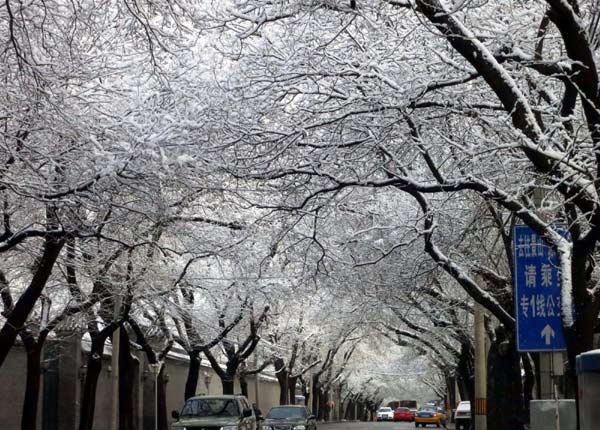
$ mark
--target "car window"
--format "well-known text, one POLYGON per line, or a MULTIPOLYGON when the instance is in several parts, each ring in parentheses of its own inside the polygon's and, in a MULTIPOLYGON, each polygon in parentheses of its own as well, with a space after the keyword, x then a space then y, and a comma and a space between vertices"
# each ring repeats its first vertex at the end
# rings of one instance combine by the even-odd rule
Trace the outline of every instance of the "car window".
POLYGON ((190 399, 185 404, 181 414, 182 417, 190 416, 195 417, 207 417, 211 416, 228 417, 240 417, 240 411, 237 402, 232 399, 190 399))
POLYGON ((297 407, 277 407, 271 409, 268 414, 266 418, 269 419, 291 419, 306 418, 307 414, 305 408, 297 407))

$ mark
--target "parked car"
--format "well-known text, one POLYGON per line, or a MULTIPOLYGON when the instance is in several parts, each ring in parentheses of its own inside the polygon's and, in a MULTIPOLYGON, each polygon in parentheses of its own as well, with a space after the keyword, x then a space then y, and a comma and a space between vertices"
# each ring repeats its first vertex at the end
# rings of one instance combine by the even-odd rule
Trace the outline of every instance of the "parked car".
POLYGON ((377 421, 392 421, 394 418, 394 412, 392 408, 388 407, 380 407, 377 412, 377 421))
POLYGON ((186 401, 181 411, 172 411, 172 417, 178 420, 172 424, 172 430, 220 429, 229 430, 255 430, 257 427, 257 420, 252 407, 245 396, 229 395, 222 395, 220 396, 196 396, 191 398, 186 401))
POLYGON ((402 407, 398 407, 394 412, 394 421, 407 421, 411 422, 414 420, 414 416, 411 412, 409 408, 402 407))
POLYGON ((420 426, 425 427, 429 424, 435 424, 438 428, 442 426, 446 428, 446 417, 444 412, 441 408, 437 408, 432 406, 425 406, 419 409, 415 417, 414 421, 416 427, 420 426))
POLYGON ((455 426, 457 430, 465 429, 466 430, 471 427, 471 405, 469 401, 461 401, 458 405, 455 412, 454 416, 455 426))
POLYGON ((316 430, 317 426, 315 415, 309 415, 305 406, 291 406, 278 406, 271 409, 260 426, 260 430, 291 430, 293 429, 316 430))

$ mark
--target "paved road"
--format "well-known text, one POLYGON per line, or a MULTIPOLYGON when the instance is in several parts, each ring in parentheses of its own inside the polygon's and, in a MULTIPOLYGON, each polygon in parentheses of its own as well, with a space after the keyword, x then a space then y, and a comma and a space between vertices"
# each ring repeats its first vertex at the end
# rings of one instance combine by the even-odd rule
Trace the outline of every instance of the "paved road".
MULTIPOLYGON (((349 423, 323 424, 318 424, 318 430, 410 430, 415 430, 415 426, 414 423, 400 422, 396 423, 376 422, 361 422, 357 423, 353 422, 352 423, 348 422, 349 423)), ((426 428, 434 429, 437 427, 431 425, 426 428)), ((447 429, 453 429, 454 427, 449 424, 447 429)), ((422 427, 418 428, 422 430, 422 427)))

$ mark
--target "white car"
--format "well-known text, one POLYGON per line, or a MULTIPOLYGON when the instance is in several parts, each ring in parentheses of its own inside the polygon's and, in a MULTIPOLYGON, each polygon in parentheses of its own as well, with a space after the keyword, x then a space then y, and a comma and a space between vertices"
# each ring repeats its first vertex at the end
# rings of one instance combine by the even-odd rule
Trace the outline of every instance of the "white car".
POLYGON ((466 430, 470 428, 471 422, 471 405, 469 401, 461 401, 458 405, 456 409, 454 417, 455 425, 456 429, 459 430, 463 429, 466 430))
POLYGON ((393 421, 394 417, 394 412, 392 408, 390 407, 380 407, 377 412, 377 421, 393 421))

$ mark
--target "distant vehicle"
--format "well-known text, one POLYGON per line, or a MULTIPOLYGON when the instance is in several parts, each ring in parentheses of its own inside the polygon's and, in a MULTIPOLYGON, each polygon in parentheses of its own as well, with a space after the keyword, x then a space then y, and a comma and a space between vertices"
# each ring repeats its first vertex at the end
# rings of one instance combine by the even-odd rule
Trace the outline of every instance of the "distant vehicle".
POLYGON ((195 428, 238 428, 255 429, 257 425, 257 420, 253 408, 244 396, 224 395, 219 396, 196 396, 191 398, 186 401, 181 412, 177 411, 172 411, 172 417, 177 420, 172 426, 172 430, 181 430, 195 428))
POLYGON ((398 407, 405 407, 410 409, 414 409, 416 411, 418 408, 418 404, 416 400, 400 400, 399 403, 398 407))
POLYGON ((418 410, 414 420, 416 427, 420 426, 425 427, 429 424, 435 424, 438 428, 442 426, 446 428, 446 417, 444 412, 441 408, 437 408, 434 406, 425 406, 418 410))
POLYGON ((470 428, 471 424, 471 405, 469 401, 461 401, 458 405, 456 409, 454 417, 455 425, 457 430, 466 429, 470 428))
POLYGON ((414 416, 411 412, 409 408, 403 407, 398 407, 394 412, 394 421, 407 421, 411 422, 414 420, 414 416))
POLYGON ((392 408, 388 407, 380 407, 377 412, 376 419, 377 417, 377 421, 392 421, 394 418, 394 412, 392 408))
POLYGON ((413 420, 416 415, 418 411, 418 409, 416 408, 409 408, 410 411, 413 417, 413 420))
POLYGON ((294 429, 317 430, 317 425, 315 415, 309 415, 305 406, 300 406, 290 405, 288 406, 277 406, 272 408, 267 415, 262 423, 260 428, 264 430, 283 429, 294 429))

